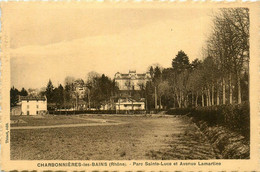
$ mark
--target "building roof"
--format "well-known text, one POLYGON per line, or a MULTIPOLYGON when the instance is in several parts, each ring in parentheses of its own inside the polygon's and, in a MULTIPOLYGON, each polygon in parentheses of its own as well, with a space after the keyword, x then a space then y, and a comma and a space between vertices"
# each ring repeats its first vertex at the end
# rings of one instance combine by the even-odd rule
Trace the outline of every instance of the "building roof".
POLYGON ((141 74, 136 73, 136 71, 129 71, 129 73, 125 74, 117 72, 115 75, 115 79, 134 79, 132 78, 137 79, 151 79, 150 73, 149 72, 145 73, 141 73, 141 74))
POLYGON ((47 100, 46 96, 42 97, 44 96, 20 96, 19 99, 21 101, 25 100, 26 101, 34 101, 32 100, 40 101, 38 100, 46 101, 47 100))
MULTIPOLYGON (((145 101, 143 99, 137 100, 134 99, 129 97, 125 97, 127 98, 118 98, 120 99, 120 103, 130 102, 133 103, 131 102, 136 103, 140 103, 145 101)), ((117 103, 118 103, 118 102, 117 101, 117 103)))

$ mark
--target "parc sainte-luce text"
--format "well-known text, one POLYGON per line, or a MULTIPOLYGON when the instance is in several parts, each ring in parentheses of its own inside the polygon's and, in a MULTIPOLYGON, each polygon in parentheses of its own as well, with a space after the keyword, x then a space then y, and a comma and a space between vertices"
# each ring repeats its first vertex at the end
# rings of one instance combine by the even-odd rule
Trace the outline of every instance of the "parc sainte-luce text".
MULTIPOLYGON (((165 162, 161 161, 157 162, 137 162, 133 161, 135 162, 130 163, 130 165, 135 166, 221 166, 221 163, 219 162, 186 162, 171 162, 167 161, 165 162)), ((99 162, 95 163, 96 162, 92 162, 91 166, 126 166, 126 163, 113 162, 107 163, 108 162, 103 163, 99 162)))

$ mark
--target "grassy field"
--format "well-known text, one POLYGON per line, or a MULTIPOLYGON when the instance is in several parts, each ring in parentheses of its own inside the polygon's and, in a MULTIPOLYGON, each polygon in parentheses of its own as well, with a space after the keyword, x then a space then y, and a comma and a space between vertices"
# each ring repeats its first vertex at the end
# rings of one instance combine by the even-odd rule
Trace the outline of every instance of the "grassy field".
POLYGON ((13 121, 13 123, 11 123, 11 126, 41 126, 52 125, 71 124, 92 123, 97 123, 94 121, 90 121, 86 122, 85 120, 79 119, 72 116, 64 116, 66 115, 58 116, 54 116, 48 115, 50 116, 11 116, 11 121, 13 121))
POLYGON ((11 130, 11 159, 14 160, 91 160, 122 160, 161 159, 215 159, 216 157, 212 147, 202 133, 198 130, 194 124, 184 117, 154 116, 124 116, 102 115, 82 115, 77 117, 67 116, 58 116, 56 117, 50 116, 36 120, 32 117, 23 118, 26 122, 25 126, 36 125, 55 125, 71 123, 94 123, 111 123, 111 125, 107 125, 75 127, 50 128, 46 129, 21 129, 11 130), (120 125, 112 125, 116 123, 120 123, 120 125))

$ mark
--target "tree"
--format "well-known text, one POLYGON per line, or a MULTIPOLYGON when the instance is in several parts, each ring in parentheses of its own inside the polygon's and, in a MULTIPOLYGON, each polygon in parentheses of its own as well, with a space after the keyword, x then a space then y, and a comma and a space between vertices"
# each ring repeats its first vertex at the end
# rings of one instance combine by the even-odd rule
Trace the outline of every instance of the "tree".
POLYGON ((74 90, 74 86, 75 78, 71 76, 67 76, 64 81, 64 104, 66 108, 70 108, 73 107, 73 102, 74 104, 73 98, 74 90))
POLYGON ((210 56, 209 56, 205 58, 202 64, 202 73, 203 71, 202 77, 203 83, 203 87, 206 93, 206 102, 207 106, 210 106, 215 104, 214 98, 215 92, 215 88, 217 84, 218 76, 219 78, 218 70, 213 58, 210 56))
POLYGON ((89 88, 90 88, 89 97, 92 101, 93 107, 98 108, 100 108, 101 104, 104 103, 109 102, 111 98, 111 97, 116 95, 119 89, 118 88, 116 85, 115 81, 113 81, 109 78, 103 74, 100 76, 93 77, 90 83, 89 88))
POLYGON ((170 91, 170 87, 168 81, 163 81, 159 83, 158 86, 158 91, 157 93, 160 101, 159 102, 160 110, 162 107, 162 105, 167 106, 168 104, 167 105, 167 101, 169 97, 169 95, 168 97, 170 91))
POLYGON ((54 87, 51 80, 49 79, 46 89, 46 94, 45 92, 48 102, 53 103, 53 98, 54 94, 53 96, 54 87))
POLYGON ((153 109, 155 107, 154 103, 153 99, 154 101, 154 91, 153 93, 154 89, 154 85, 152 81, 148 81, 146 84, 145 89, 146 105, 146 109, 149 110, 153 109))
POLYGON ((45 89, 47 88, 43 87, 39 89, 39 96, 46 96, 45 91, 47 90, 45 89))
POLYGON ((152 79, 153 79, 154 75, 154 71, 153 66, 150 66, 149 71, 150 74, 152 79))
POLYGON ((188 56, 183 52, 185 51, 180 50, 176 56, 172 61, 172 68, 173 68, 175 72, 180 73, 185 70, 189 69, 190 67, 189 60, 188 56))
POLYGON ((171 83, 173 86, 175 96, 179 107, 187 107, 188 103, 188 96, 187 83, 189 74, 190 66, 189 59, 187 55, 182 50, 180 51, 179 51, 175 58, 172 61, 172 66, 173 78, 174 78, 171 83))
MULTIPOLYGON (((73 88, 72 95, 75 100, 75 106, 78 111, 78 103, 80 99, 82 99, 81 95, 82 93, 82 89, 84 89, 85 84, 83 80, 84 79, 79 79, 75 80, 73 84, 73 88)), ((84 98, 83 99, 84 101, 84 98)))
POLYGON ((176 96, 175 92, 176 88, 175 82, 176 80, 176 76, 173 70, 173 68, 167 68, 162 70, 162 79, 163 81, 167 81, 168 82, 168 86, 167 93, 164 93, 168 95, 163 95, 162 102, 164 106, 167 106, 167 108, 174 107, 175 107, 176 101, 176 97, 174 96, 176 96))
POLYGON ((62 85, 60 83, 59 87, 54 89, 53 92, 53 102, 57 103, 56 104, 56 106, 61 107, 64 103, 64 89, 62 85))
POLYGON ((19 94, 19 95, 23 96, 27 96, 28 94, 28 92, 24 89, 26 88, 22 88, 19 94))
POLYGON ((91 97, 93 97, 93 92, 92 94, 95 85, 96 85, 97 78, 100 77, 100 74, 94 71, 92 71, 87 74, 86 82, 87 90, 86 95, 88 102, 88 107, 91 108, 91 97))
POLYGON ((156 66, 154 70, 154 75, 153 79, 154 85, 155 92, 154 90, 155 104, 155 109, 157 109, 158 99, 159 97, 159 109, 161 109, 161 99, 160 95, 158 98, 158 89, 159 89, 158 87, 159 85, 162 81, 162 77, 160 68, 157 66, 156 66))
POLYGON ((16 106, 16 105, 18 102, 19 96, 18 98, 19 94, 19 91, 13 86, 10 90, 10 101, 11 107, 16 106))
POLYGON ((187 87, 189 91, 190 89, 191 95, 191 106, 193 106, 197 107, 198 105, 199 95, 201 95, 201 91, 199 90, 202 90, 202 84, 204 81, 202 79, 202 73, 203 75, 202 68, 202 61, 197 59, 196 59, 192 61, 191 66, 191 70, 188 78, 187 87))

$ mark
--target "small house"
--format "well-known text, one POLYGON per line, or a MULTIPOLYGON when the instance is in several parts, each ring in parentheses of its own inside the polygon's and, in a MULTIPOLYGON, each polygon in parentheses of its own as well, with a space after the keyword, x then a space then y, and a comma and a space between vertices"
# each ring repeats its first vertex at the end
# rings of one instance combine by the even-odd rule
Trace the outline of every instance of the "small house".
POLYGON ((21 108, 21 114, 19 115, 42 115, 47 113, 47 100, 46 96, 42 97, 38 96, 20 96, 18 105, 19 104, 21 108))
POLYGON ((137 101, 131 98, 121 98, 117 100, 119 101, 115 103, 116 110, 145 110, 145 102, 143 101, 137 101))

